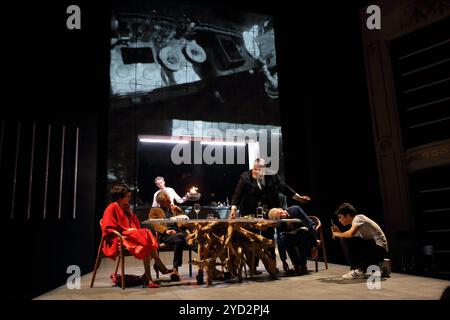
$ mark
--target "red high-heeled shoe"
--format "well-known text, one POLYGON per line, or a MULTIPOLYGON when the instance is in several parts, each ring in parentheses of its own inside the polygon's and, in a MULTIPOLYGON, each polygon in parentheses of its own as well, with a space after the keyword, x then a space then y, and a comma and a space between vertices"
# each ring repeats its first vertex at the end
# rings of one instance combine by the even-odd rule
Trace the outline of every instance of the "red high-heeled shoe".
POLYGON ((160 286, 160 285, 155 283, 151 280, 147 279, 147 278, 144 273, 144 275, 142 275, 143 287, 146 288, 144 287, 151 288, 159 288, 160 286))

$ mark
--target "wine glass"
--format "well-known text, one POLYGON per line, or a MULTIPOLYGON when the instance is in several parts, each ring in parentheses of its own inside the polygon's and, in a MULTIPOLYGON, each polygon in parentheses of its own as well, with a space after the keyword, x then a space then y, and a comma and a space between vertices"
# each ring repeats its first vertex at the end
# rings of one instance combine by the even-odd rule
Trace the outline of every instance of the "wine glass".
POLYGON ((268 207, 265 203, 262 208, 262 217, 260 218, 264 219, 264 217, 266 217, 269 210, 268 211, 268 207))

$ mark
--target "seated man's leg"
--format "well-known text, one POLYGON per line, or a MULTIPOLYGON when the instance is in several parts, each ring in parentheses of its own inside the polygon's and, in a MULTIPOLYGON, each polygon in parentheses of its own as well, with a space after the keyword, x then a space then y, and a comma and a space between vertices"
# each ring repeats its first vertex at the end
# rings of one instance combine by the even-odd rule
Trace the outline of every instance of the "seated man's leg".
POLYGON ((162 237, 160 241, 164 243, 173 248, 174 252, 173 263, 173 267, 176 268, 180 267, 182 264, 183 250, 186 244, 186 240, 184 236, 181 235, 183 234, 178 233, 176 234, 171 234, 167 235, 167 234, 162 237))
POLYGON ((181 266, 182 265, 183 255, 183 250, 186 245, 186 239, 183 237, 178 237, 176 241, 175 239, 174 246, 174 254, 173 263, 175 268, 177 268, 181 266))
POLYGON ((294 268, 299 268, 300 264, 300 258, 296 248, 297 243, 296 242, 296 236, 288 233, 281 233, 280 238, 280 240, 287 252, 290 258, 292 263, 294 266, 294 268))
POLYGON ((286 249, 283 242, 282 242, 280 238, 281 236, 280 232, 277 231, 277 245, 280 258, 283 264, 283 267, 284 271, 288 272, 289 270, 289 266, 287 263, 287 256, 286 249))
POLYGON ((303 273, 307 273, 307 258, 309 253, 311 249, 311 245, 313 236, 311 234, 307 233, 300 233, 297 241, 298 245, 299 261, 301 270, 303 273))

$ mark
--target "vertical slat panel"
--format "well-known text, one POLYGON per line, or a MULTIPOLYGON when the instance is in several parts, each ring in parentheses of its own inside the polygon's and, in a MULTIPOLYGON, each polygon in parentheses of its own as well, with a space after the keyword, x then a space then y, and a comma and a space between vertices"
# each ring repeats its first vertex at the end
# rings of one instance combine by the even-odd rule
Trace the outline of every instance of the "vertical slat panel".
POLYGON ((49 167, 50 155, 50 149, 51 143, 50 145, 51 139, 51 125, 48 126, 47 141, 47 148, 46 163, 45 176, 44 195, 43 215, 43 218, 46 219, 47 211, 47 204, 48 184, 49 167))
POLYGON ((73 204, 73 219, 77 218, 76 217, 76 213, 77 201, 76 203, 77 197, 77 188, 78 168, 78 161, 79 141, 79 127, 76 128, 76 133, 75 152, 75 158, 74 175, 73 204))
POLYGON ((16 188, 17 180, 18 156, 19 156, 20 136, 21 128, 21 122, 18 122, 17 131, 16 146, 15 159, 14 170, 13 185, 11 205, 11 219, 15 218, 14 217, 15 201, 16 188))
POLYGON ((0 139, 0 167, 1 165, 3 152, 3 148, 4 132, 5 122, 3 119, 1 124, 0 139))
POLYGON ((64 164, 64 158, 65 138, 65 126, 63 126, 62 129, 61 149, 60 166, 60 172, 59 191, 58 210, 58 219, 61 219, 61 214, 62 214, 61 210, 62 204, 62 194, 63 184, 64 164))
POLYGON ((33 172, 34 153, 35 145, 35 144, 36 124, 37 123, 33 123, 31 147, 30 166, 29 182, 28 197, 27 217, 29 219, 30 219, 31 213, 31 200, 32 192, 33 172))

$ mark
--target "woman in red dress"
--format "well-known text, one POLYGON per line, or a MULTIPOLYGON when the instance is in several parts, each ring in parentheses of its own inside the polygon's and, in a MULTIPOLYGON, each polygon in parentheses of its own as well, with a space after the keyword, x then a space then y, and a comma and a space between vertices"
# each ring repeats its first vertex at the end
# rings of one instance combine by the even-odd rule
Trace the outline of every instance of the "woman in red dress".
POLYGON ((172 270, 167 269, 157 254, 158 243, 149 229, 145 228, 141 228, 140 223, 137 217, 132 211, 129 205, 129 201, 131 197, 131 190, 125 185, 119 185, 112 188, 111 193, 113 202, 105 209, 101 225, 103 236, 106 236, 106 240, 103 244, 102 250, 105 256, 116 259, 119 248, 118 238, 112 233, 113 229, 122 235, 125 248, 138 259, 143 260, 145 272, 143 276, 144 283, 150 287, 158 287, 152 281, 150 269, 150 262, 152 258, 155 260, 154 269, 164 274, 172 272, 172 270))

